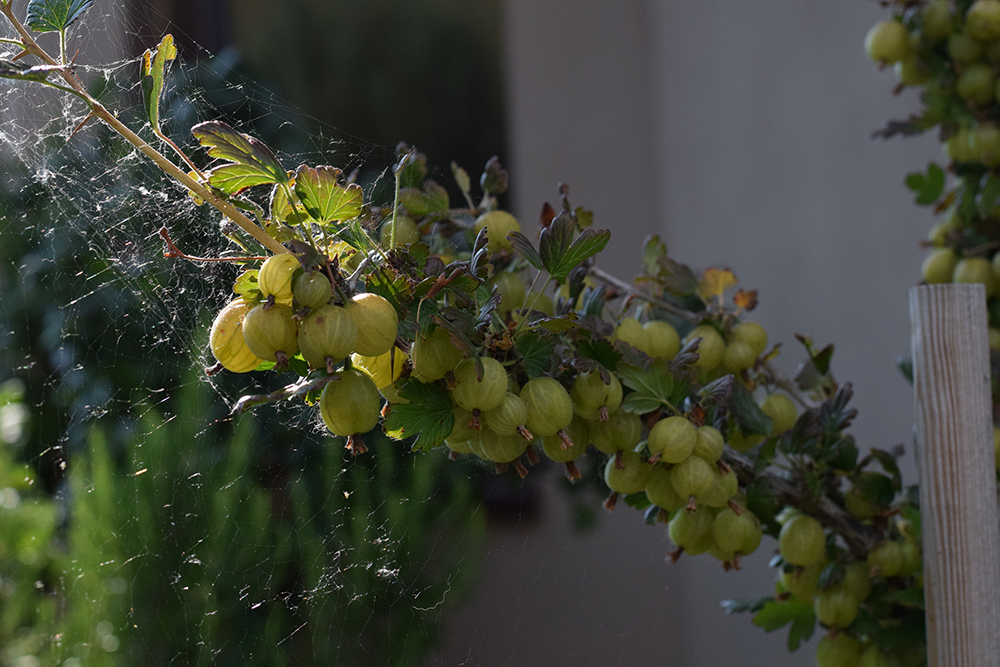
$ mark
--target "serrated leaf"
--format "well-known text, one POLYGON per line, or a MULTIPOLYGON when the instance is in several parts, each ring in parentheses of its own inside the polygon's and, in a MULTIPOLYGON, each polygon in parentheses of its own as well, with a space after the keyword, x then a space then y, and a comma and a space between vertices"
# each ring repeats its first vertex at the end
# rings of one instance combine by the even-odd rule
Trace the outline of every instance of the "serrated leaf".
POLYGON ((209 182, 212 186, 229 194, 235 194, 254 186, 276 182, 273 178, 256 167, 242 164, 228 164, 211 169, 206 172, 209 182))
POLYGON ((916 172, 909 174, 905 180, 907 187, 916 194, 916 202, 920 205, 927 205, 932 204, 938 200, 943 192, 945 183, 945 176, 943 170, 934 163, 929 163, 927 173, 916 172))
POLYGON ((39 33, 63 31, 86 12, 95 0, 30 0, 27 7, 26 22, 29 28, 39 33))
POLYGON ((991 172, 987 177, 980 194, 979 205, 979 212, 984 217, 991 217, 996 210, 998 201, 1000 198, 1000 178, 991 172))
MULTIPOLYGON (((476 329, 481 333, 485 334, 492 323, 494 315, 501 301, 501 293, 497 287, 493 286, 487 298, 483 300, 478 315, 476 323, 476 329)), ((478 296, 480 289, 485 290, 491 289, 485 283, 475 288, 478 296)))
POLYGON ((733 297, 734 304, 740 309, 747 312, 754 310, 758 304, 758 290, 747 290, 739 289, 733 297))
POLYGON ((697 291, 698 295, 706 302, 715 297, 721 298, 725 290, 737 284, 737 280, 734 274, 728 269, 722 269, 710 268, 705 270, 699 283, 697 291))
POLYGON ((372 292, 390 301, 398 312, 405 309, 405 305, 412 297, 412 288, 408 279, 405 275, 398 273, 387 267, 379 267, 366 277, 366 287, 368 292, 372 292))
POLYGON ((643 414, 671 405, 671 399, 675 384, 672 374, 668 371, 664 362, 656 362, 647 370, 623 363, 618 365, 617 373, 621 381, 627 386, 634 390, 622 401, 621 408, 627 412, 643 414))
POLYGON ((565 282, 570 272, 582 262, 604 249, 610 239, 610 231, 585 229, 574 241, 575 224, 569 213, 562 211, 549 226, 542 230, 539 241, 539 257, 542 264, 551 277, 561 284, 565 282))
POLYGON ((534 267, 539 270, 543 270, 544 268, 542 261, 536 249, 529 239, 520 232, 510 232, 507 237, 513 248, 523 256, 534 267))
POLYGON ((141 69, 141 79, 146 116, 154 130, 159 133, 160 129, 159 106, 164 82, 167 63, 175 59, 177 55, 177 50, 172 35, 166 34, 158 45, 155 52, 148 50, 143 54, 141 69))
POLYGON ((816 625, 816 619, 814 610, 811 615, 803 614, 795 618, 790 629, 787 644, 790 651, 796 651, 800 646, 803 641, 808 641, 814 633, 816 625))
POLYGON ((547 374, 551 369, 552 356, 555 346, 555 342, 542 336, 536 332, 531 331, 520 334, 515 340, 515 348, 522 357, 527 374, 533 379, 547 374))
POLYGON ((791 599, 782 602, 772 601, 766 602, 762 608, 753 618, 753 623, 769 632, 773 631, 791 623, 788 641, 788 646, 791 651, 797 650, 803 640, 809 639, 814 632, 816 619, 812 604, 791 599))
POLYGON ((571 312, 569 315, 561 317, 542 317, 529 323, 522 328, 525 330, 535 330, 542 328, 554 333, 564 333, 580 327, 574 316, 571 312))
POLYGON ((772 421, 760 408, 754 400, 750 392, 742 385, 734 382, 729 403, 730 409, 743 435, 768 435, 773 427, 772 421))
POLYGON ((761 609, 753 618, 753 623, 767 632, 771 632, 785 626, 800 617, 813 614, 813 605, 792 598, 782 601, 772 600, 765 603, 761 609))
POLYGON ((258 283, 258 270, 254 269, 245 271, 239 275, 234 283, 233 291, 249 303, 254 303, 263 299, 258 283))
POLYGON ((298 167, 295 177, 295 192, 311 217, 322 224, 334 221, 353 219, 360 215, 363 202, 363 193, 361 187, 356 184, 341 185, 339 181, 342 175, 342 170, 329 166, 309 167, 304 164, 298 167))
POLYGON ((606 338, 600 337, 598 338, 586 338, 579 340, 576 344, 576 348, 578 355, 596 361, 606 368, 611 370, 615 369, 621 359, 621 355, 606 338))
POLYGON ((651 502, 644 490, 641 492, 627 495, 623 498, 626 504, 631 507, 639 510, 643 510, 651 506, 651 502))
POLYGON ((231 194, 239 191, 225 188, 222 184, 233 187, 250 183, 254 185, 266 183, 288 183, 288 177, 280 163, 268 147, 257 139, 241 133, 222 121, 208 121, 195 125, 192 129, 192 133, 207 150, 209 156, 233 163, 212 169, 208 174, 211 182, 213 173, 221 172, 217 177, 221 184, 211 184, 231 194), (236 169, 237 164, 244 169, 236 169))
POLYGON ((704 402, 717 405, 726 403, 730 399, 734 382, 734 376, 730 374, 722 377, 704 386, 699 392, 699 394, 704 402))
POLYGON ((5 58, 0 58, 0 78, 35 81, 40 82, 46 81, 51 74, 62 68, 56 66, 40 65, 30 66, 25 63, 5 58))
POLYGON ((385 430, 388 435, 396 439, 404 439, 416 436, 413 446, 415 450, 426 451, 442 444, 454 427, 454 405, 447 391, 436 384, 427 384, 411 380, 399 389, 399 395, 409 403, 392 403, 391 410, 385 420, 385 430))
POLYGON ((659 262, 660 267, 659 284, 669 293, 678 297, 685 297, 696 293, 699 283, 692 270, 687 266, 664 256, 659 262))

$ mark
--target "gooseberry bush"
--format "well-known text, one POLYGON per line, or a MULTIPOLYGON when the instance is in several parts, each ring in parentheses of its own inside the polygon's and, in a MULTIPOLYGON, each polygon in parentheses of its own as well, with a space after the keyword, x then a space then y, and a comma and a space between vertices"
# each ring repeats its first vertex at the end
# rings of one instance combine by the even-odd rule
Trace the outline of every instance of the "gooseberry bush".
MULTIPOLYGON (((0 0, 0 10, 18 35, 0 61, 0 76, 53 87, 72 95, 181 184, 199 204, 213 205, 228 223, 232 251, 216 258, 237 266, 230 302, 221 305, 208 333, 216 364, 205 372, 277 374, 285 383, 277 392, 244 395, 234 406, 238 413, 281 402, 303 402, 354 456, 366 455, 365 435, 378 428, 420 454, 475 458, 496 474, 525 476, 545 458, 562 465, 569 481, 582 480, 580 461, 602 470, 608 511, 623 506, 644 512, 648 524, 666 524, 678 558, 706 554, 731 571, 761 546, 763 534, 778 539, 775 588, 758 599, 725 601, 727 611, 753 613, 753 622, 769 631, 788 626, 791 651, 823 627, 815 658, 821 667, 925 664, 920 522, 916 487, 904 487, 896 462, 899 453, 873 449, 863 455, 847 430, 854 417, 850 385, 836 381, 831 369, 832 347, 799 335, 807 357, 794 378, 786 377, 771 364, 780 349, 749 316, 759 304, 756 290, 739 289, 732 271, 714 267, 698 273, 674 259, 656 236, 645 241, 635 279, 626 281, 598 268, 597 261, 611 234, 593 227, 593 213, 570 202, 568 187, 560 186, 558 206, 543 205, 537 232, 498 206, 508 178, 497 157, 488 161, 477 185, 461 166, 451 165, 456 194, 431 179, 427 156, 401 143, 392 171, 396 185, 390 201, 372 201, 352 178, 331 165, 285 165, 265 144, 219 121, 206 120, 191 129, 205 157, 187 156, 159 127, 159 97, 176 50, 169 35, 143 56, 140 75, 148 126, 130 130, 89 93, 66 58, 66 31, 93 3, 68 0, 30 1, 23 22, 8 0, 0 0), (32 32, 59 32, 61 53, 52 57, 37 44, 32 32)), ((940 130, 948 163, 907 177, 918 201, 946 217, 931 230, 923 271, 926 282, 984 282, 989 296, 991 348, 1000 349, 1000 228, 997 224, 1000 201, 1000 0, 887 2, 894 16, 872 28, 864 44, 873 61, 895 67, 900 85, 923 87, 922 112, 882 129, 881 136, 940 130)), ((167 257, 203 261, 180 252, 163 228, 167 257)))

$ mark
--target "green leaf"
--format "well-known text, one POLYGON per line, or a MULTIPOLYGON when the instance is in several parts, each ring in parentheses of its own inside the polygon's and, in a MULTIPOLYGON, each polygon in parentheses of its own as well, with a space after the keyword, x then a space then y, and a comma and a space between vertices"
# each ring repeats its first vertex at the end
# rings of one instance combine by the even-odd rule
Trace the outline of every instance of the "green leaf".
POLYGON ((887 593, 883 598, 884 600, 906 607, 918 609, 925 609, 925 604, 924 587, 912 586, 914 587, 894 591, 887 593))
POLYGON ((27 7, 26 22, 29 28, 39 33, 63 31, 89 9, 95 0, 30 0, 27 7))
POLYGON ((674 379, 671 373, 667 370, 665 362, 655 362, 648 371, 628 364, 619 364, 617 371, 622 382, 633 390, 622 402, 621 407, 625 411, 638 414, 644 414, 669 405, 675 385, 674 379))
POLYGON ((329 166, 309 167, 304 164, 298 167, 295 177, 295 192, 311 217, 321 223, 352 219, 360 215, 363 202, 363 193, 361 187, 353 183, 346 186, 338 184, 343 170, 329 166))
POLYGON ((527 374, 532 378, 543 376, 551 370, 552 355, 555 347, 554 341, 545 338, 537 332, 530 331, 520 334, 515 340, 515 347, 523 360, 527 374))
POLYGON ((274 183, 273 178, 254 166, 241 164, 228 164, 217 167, 206 172, 212 186, 229 194, 235 194, 253 186, 265 184, 274 183))
POLYGON ((457 185, 464 196, 469 197, 471 188, 471 180, 468 173, 454 161, 451 161, 451 167, 452 173, 457 185))
POLYGON ((582 262, 604 249, 610 239, 610 231, 585 229, 574 242, 575 223, 569 213, 563 211, 541 233, 539 241, 539 258, 546 271, 560 284, 565 282, 570 272, 582 262))
POLYGON ((809 640, 815 631, 816 621, 815 613, 810 608, 811 614, 803 614, 795 618, 789 631, 789 633, 787 645, 790 651, 796 651, 803 641, 809 640))
POLYGON ((643 510, 651 506, 651 502, 644 490, 642 492, 631 494, 624 496, 624 500, 627 505, 638 510, 643 510))
POLYGON ((846 436, 835 441, 828 449, 826 457, 833 469, 843 471, 852 471, 856 466, 859 452, 852 436, 846 436))
POLYGON ((887 507, 895 497, 897 489, 894 488, 893 480, 884 475, 869 472, 861 475, 855 482, 855 486, 877 507, 887 507))
POLYGON ((731 412, 734 416, 741 431, 744 435, 768 435, 773 427, 772 421, 760 408, 754 400, 752 395, 742 384, 733 383, 729 403, 731 412))
POLYGON ((231 194, 237 192, 244 187, 266 183, 287 183, 288 177, 280 163, 268 147, 257 139, 243 134, 222 121, 208 121, 193 126, 192 132, 211 157, 232 163, 217 167, 208 172, 211 184, 231 194), (228 189, 236 186, 240 189, 228 189))
POLYGON ((540 271, 544 269, 540 256, 531 241, 520 232, 510 232, 507 237, 513 248, 519 252, 532 266, 540 271))
POLYGON ((913 385, 913 362, 911 357, 904 355, 900 355, 896 361, 896 365, 904 377, 911 386, 913 385))
POLYGON ((920 205, 929 205, 935 203, 942 195, 945 183, 945 176, 943 170, 934 163, 929 163, 926 174, 919 172, 915 172, 908 175, 905 180, 907 187, 916 194, 916 202, 920 205))
POLYGON ((989 217, 993 215, 997 207, 998 200, 1000 200, 1000 179, 994 173, 990 172, 986 179, 980 194, 979 207, 980 214, 984 217, 989 217))
POLYGON ((415 450, 426 451, 442 444, 454 427, 454 406, 447 390, 435 384, 427 384, 412 380, 401 387, 398 394, 409 403, 392 403, 391 410, 385 420, 385 429, 388 435, 396 439, 403 439, 416 436, 413 446, 415 450))
POLYGON ((5 58, 0 58, 0 78, 45 82, 52 73, 61 69, 60 67, 44 65, 29 66, 28 64, 5 58))
POLYGON ((396 153, 398 158, 396 172, 398 174, 401 188, 418 187, 422 184, 427 175, 427 156, 402 142, 396 146, 396 153))
POLYGON ((177 51, 172 35, 166 34, 158 45, 155 53, 151 50, 146 50, 143 56, 141 68, 141 81, 143 93, 143 98, 146 114, 155 132, 160 133, 159 105, 163 87, 167 63, 175 59, 177 55, 177 51))
POLYGON ((791 599, 783 602, 772 601, 766 602, 761 610, 753 617, 753 623, 769 632, 773 631, 791 623, 788 640, 788 646, 791 651, 797 650, 803 640, 809 639, 814 632, 816 620, 812 604, 791 599))
POLYGON ((433 213, 441 213, 447 211, 450 205, 448 194, 444 188, 432 180, 427 180, 421 189, 415 188, 404 188, 400 190, 399 197, 400 204, 405 207, 412 216, 416 218, 424 217, 433 213))
POLYGON ((592 226, 594 216, 593 212, 583 208, 584 207, 578 207, 573 210, 573 215, 576 221, 577 227, 580 229, 586 229, 592 226))
POLYGON ((244 298, 247 303, 255 303, 262 300, 263 296, 258 284, 258 270, 254 269, 245 271, 238 276, 233 287, 233 292, 244 298))
POLYGON ((621 359, 621 354, 616 351, 610 341, 602 337, 588 338, 579 340, 576 344, 577 353, 581 356, 596 361, 609 370, 614 370, 621 359))
POLYGON ((376 294, 388 300, 396 308, 397 312, 405 311, 406 305, 412 298, 412 289, 409 280, 405 274, 399 273, 388 267, 384 266, 373 270, 366 278, 366 291, 376 294))
POLYGON ((821 572, 818 582, 819 589, 825 591, 835 586, 843 581, 846 571, 844 566, 835 561, 828 564, 821 572))
POLYGON ((535 330, 542 328, 555 333, 561 333, 578 328, 579 324, 575 320, 572 313, 564 317, 543 317, 536 320, 532 320, 528 325, 522 326, 523 330, 535 330))
POLYGON ((755 613, 761 610, 766 603, 775 601, 773 596, 765 596, 760 598, 740 599, 731 599, 723 600, 720 604, 727 614, 750 612, 755 613))

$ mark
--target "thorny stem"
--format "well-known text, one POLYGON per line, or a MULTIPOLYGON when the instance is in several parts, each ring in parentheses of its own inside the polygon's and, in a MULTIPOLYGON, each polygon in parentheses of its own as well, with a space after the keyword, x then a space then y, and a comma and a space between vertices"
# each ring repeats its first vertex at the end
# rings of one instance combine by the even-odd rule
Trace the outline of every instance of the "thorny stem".
MULTIPOLYGON (((700 319, 697 314, 648 294, 634 286, 596 267, 591 267, 588 272, 593 277, 641 299, 678 317, 696 324, 700 319)), ((776 385, 785 391, 804 408, 809 408, 810 404, 802 395, 793 382, 777 369, 769 363, 765 363, 765 367, 776 385)), ((675 413, 680 414, 676 409, 675 413)))
MULTIPOLYGON (((236 207, 190 176, 140 137, 125 125, 96 99, 90 95, 80 80, 67 69, 61 68, 60 74, 72 90, 90 106, 93 115, 101 119, 153 162, 163 171, 222 213, 268 249, 276 254, 290 252, 247 217, 236 207)), ((20 36, 22 49, 37 57, 46 64, 55 67, 60 67, 59 63, 40 47, 27 30, 14 15, 10 3, 0 4, 0 11, 11 23, 20 36)))
POLYGON ((164 257, 184 259, 189 261, 202 262, 234 262, 261 261, 268 258, 261 256, 225 257, 215 258, 208 258, 192 256, 187 255, 181 251, 172 240, 166 227, 161 227, 159 234, 166 244, 167 249, 164 253, 164 257))
POLYGON ((401 159, 395 171, 395 190, 392 217, 390 225, 390 248, 395 248, 396 242, 396 232, 400 190, 402 165, 403 161, 409 157, 409 154, 401 159))
POLYGON ((632 294, 669 313, 693 323, 699 322, 700 318, 695 314, 683 308, 648 294, 639 289, 634 285, 628 283, 596 267, 591 267, 588 272, 592 277, 627 293, 632 294))
POLYGON ((871 549, 882 539, 879 532, 874 528, 861 523, 824 494, 817 499, 807 488, 769 470, 756 472, 754 462, 741 454, 727 448, 722 459, 735 470, 740 481, 744 485, 756 479, 763 479, 770 487, 776 499, 779 503, 802 507, 810 507, 808 513, 825 526, 831 528, 841 535, 856 558, 863 560, 871 549))
POLYGON ((794 383, 782 373, 768 362, 765 362, 764 365, 775 385, 781 388, 805 409, 809 409, 811 406, 807 399, 803 396, 794 383))

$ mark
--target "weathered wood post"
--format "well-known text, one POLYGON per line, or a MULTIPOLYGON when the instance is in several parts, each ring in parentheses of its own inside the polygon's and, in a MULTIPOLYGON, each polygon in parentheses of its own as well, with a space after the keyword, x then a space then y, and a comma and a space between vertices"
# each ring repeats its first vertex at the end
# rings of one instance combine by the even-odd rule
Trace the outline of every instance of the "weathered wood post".
POLYGON ((915 424, 923 540, 929 667, 1000 667, 1000 531, 998 527, 997 490, 992 442, 989 354, 985 290, 982 284, 944 284, 913 287, 910 292, 911 334, 916 413, 915 424))

